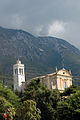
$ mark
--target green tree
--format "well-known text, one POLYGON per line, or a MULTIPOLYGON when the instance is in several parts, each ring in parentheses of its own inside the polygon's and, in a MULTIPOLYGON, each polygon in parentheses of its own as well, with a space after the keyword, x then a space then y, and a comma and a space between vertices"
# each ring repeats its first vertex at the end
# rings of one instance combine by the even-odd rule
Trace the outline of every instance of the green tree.
POLYGON ((19 120, 40 120, 41 116, 40 117, 41 112, 40 111, 36 106, 36 102, 32 100, 27 100, 23 102, 23 103, 17 111, 17 115, 19 120))
MULTIPOLYGON (((5 112, 6 116, 7 119, 7 115, 10 115, 11 111, 7 111, 12 108, 13 110, 13 107, 11 103, 7 101, 4 97, 0 97, 0 119, 3 119, 3 115, 5 112)), ((10 117, 13 117, 13 113, 12 116, 10 117)))
POLYGON ((30 99, 35 100, 36 95, 42 91, 46 89, 45 87, 41 85, 40 79, 36 79, 38 80, 33 80, 27 85, 25 90, 23 94, 22 100, 25 101, 23 100, 30 99))
POLYGON ((23 95, 23 99, 21 100, 24 100, 31 99, 36 101, 38 107, 41 111, 41 119, 44 120, 50 120, 48 119, 52 120, 56 120, 57 114, 56 110, 57 106, 57 103, 60 99, 60 94, 58 90, 53 90, 53 91, 46 88, 48 87, 45 87, 41 84, 40 79, 36 79, 38 80, 32 80, 28 85, 25 90, 23 95))
POLYGON ((12 104, 8 102, 5 98, 0 96, 0 114, 5 113, 3 112, 7 111, 7 109, 11 106, 12 108, 12 104))
POLYGON ((0 83, 0 96, 4 97, 7 101, 11 103, 15 108, 17 108, 20 102, 20 100, 18 96, 16 95, 14 94, 16 93, 12 93, 14 92, 10 89, 4 86, 0 83))
POLYGON ((60 96, 70 96, 72 94, 77 92, 77 90, 80 90, 80 88, 78 86, 74 85, 73 85, 70 87, 66 88, 64 92, 60 94, 62 95, 60 96))
POLYGON ((43 90, 40 94, 39 92, 37 96, 36 97, 36 99, 37 105, 41 111, 41 119, 44 120, 50 120, 48 119, 52 120, 56 120, 57 118, 57 102, 60 101, 60 96, 59 91, 55 90, 51 91, 53 90, 48 90, 48 89, 44 91, 43 90))
POLYGON ((75 120, 79 120, 80 118, 80 90, 77 90, 79 91, 75 91, 77 92, 75 93, 70 96, 65 100, 59 102, 58 105, 57 109, 58 111, 58 119, 61 120, 70 120, 68 119, 75 120))

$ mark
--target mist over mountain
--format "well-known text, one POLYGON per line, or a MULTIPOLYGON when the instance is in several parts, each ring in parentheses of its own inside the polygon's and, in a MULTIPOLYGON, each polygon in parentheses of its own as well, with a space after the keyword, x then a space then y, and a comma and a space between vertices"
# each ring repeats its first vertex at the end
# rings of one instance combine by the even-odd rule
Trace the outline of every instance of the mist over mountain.
MULTIPOLYGON (((14 64, 15 64, 17 59, 19 58, 25 66, 26 80, 27 80, 40 75, 44 75, 48 73, 54 72, 56 67, 58 67, 58 69, 61 69, 64 63, 65 68, 72 71, 72 75, 75 76, 79 76, 80 74, 80 50, 75 47, 67 42, 65 40, 53 37, 36 37, 29 33, 22 30, 9 29, 1 27, 0 28, 0 71, 4 73, 5 74, 12 74, 13 63, 14 64)), ((79 78, 76 82, 74 79, 74 83, 79 84, 80 86, 79 78)))

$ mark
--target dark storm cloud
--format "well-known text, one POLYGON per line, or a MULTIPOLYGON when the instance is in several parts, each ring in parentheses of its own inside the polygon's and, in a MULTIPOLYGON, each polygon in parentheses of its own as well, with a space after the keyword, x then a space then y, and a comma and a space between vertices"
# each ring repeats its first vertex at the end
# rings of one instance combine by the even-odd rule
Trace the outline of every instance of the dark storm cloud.
POLYGON ((70 42, 78 47, 80 47, 79 41, 80 37, 79 30, 80 32, 80 0, 0 0, 0 25, 4 27, 13 28, 23 29, 29 32, 30 32, 35 35, 49 35, 58 37, 63 38, 70 42))

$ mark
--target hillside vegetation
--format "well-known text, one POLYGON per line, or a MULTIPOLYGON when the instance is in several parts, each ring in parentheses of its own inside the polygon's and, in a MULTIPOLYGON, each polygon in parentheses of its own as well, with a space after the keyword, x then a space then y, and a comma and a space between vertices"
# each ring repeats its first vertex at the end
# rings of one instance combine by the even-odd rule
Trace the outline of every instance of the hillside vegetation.
MULTIPOLYGON (((73 78, 73 83, 76 84, 80 85, 79 76, 80 74, 80 50, 75 47, 64 40, 58 38, 52 37, 36 37, 29 33, 22 30, 7 29, 5 28, 0 27, 0 64, 0 71, 4 74, 8 74, 12 76, 12 72, 13 64, 15 64, 17 59, 19 58, 25 65, 26 80, 30 79, 37 76, 44 75, 48 73, 54 72, 57 65, 58 69, 61 69, 64 62, 64 64, 65 68, 72 71, 72 75, 76 77, 76 78, 73 78)), ((8 81, 8 79, 5 80, 8 81)), ((12 79, 11 80, 12 82, 12 79)))

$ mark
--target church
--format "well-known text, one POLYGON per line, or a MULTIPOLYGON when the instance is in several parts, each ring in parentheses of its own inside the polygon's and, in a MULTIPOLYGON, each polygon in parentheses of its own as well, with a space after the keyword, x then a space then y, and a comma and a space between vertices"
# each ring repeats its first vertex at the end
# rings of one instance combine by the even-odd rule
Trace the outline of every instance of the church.
POLYGON ((16 90, 21 91, 22 89, 22 92, 29 83, 30 82, 33 80, 40 78, 38 79, 40 79, 42 84, 45 86, 47 86, 47 88, 52 89, 57 89, 61 92, 63 92, 65 89, 66 88, 71 86, 72 84, 72 76, 71 72, 65 69, 64 67, 60 70, 59 71, 56 67, 56 71, 54 73, 48 74, 44 76, 41 76, 33 78, 30 80, 25 81, 25 74, 24 69, 24 65, 23 63, 22 65, 20 60, 17 60, 17 62, 14 66, 13 64, 13 78, 14 84, 13 82, 14 86, 14 90, 18 89, 16 90))

